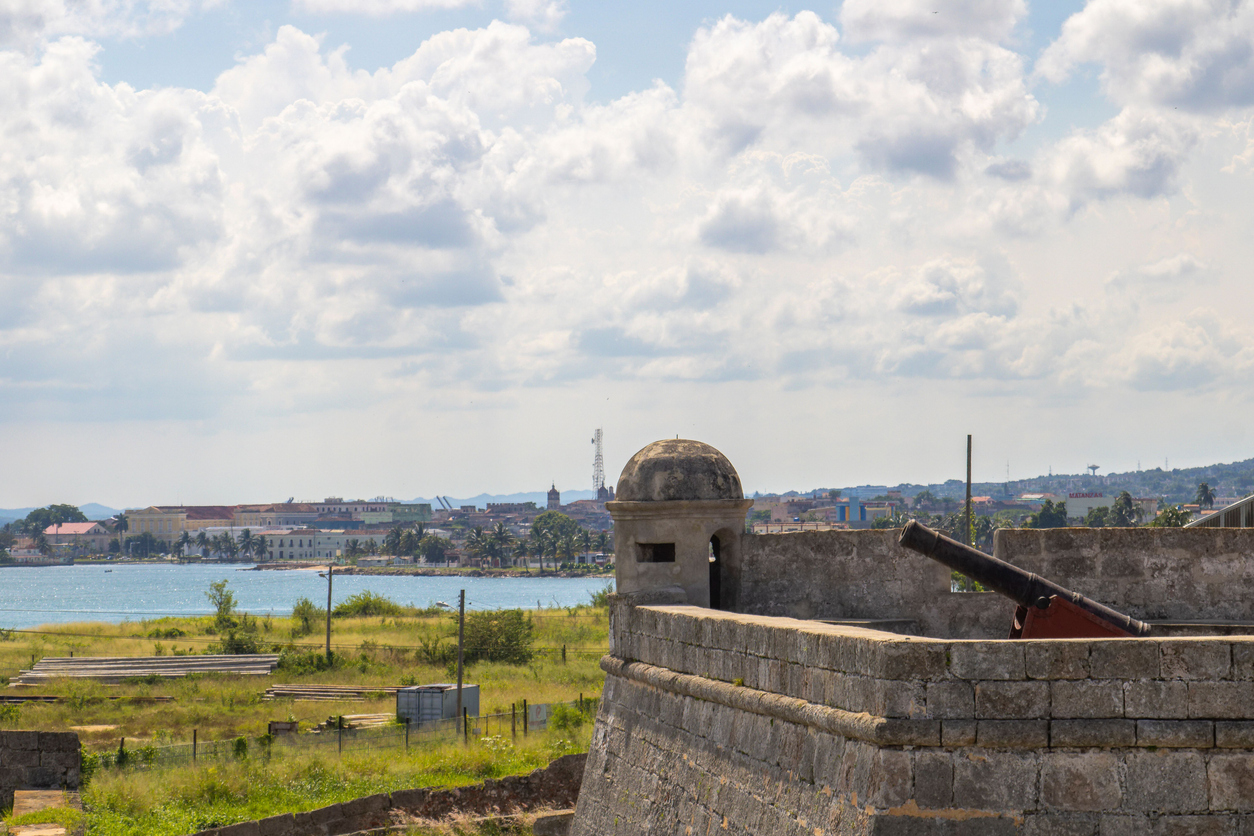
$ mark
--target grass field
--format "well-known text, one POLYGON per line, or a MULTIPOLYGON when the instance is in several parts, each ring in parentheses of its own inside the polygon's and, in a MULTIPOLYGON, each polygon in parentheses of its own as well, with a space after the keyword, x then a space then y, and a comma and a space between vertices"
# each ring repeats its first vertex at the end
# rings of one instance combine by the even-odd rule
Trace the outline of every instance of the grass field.
MULTIPOLYGON (((282 683, 388 686, 452 681, 455 676, 456 618, 446 613, 404 609, 398 615, 333 618, 334 663, 327 667, 319 632, 305 633, 306 626, 290 618, 256 618, 255 633, 264 650, 283 653, 279 669, 271 676, 198 675, 184 679, 135 681, 114 685, 65 678, 32 688, 5 689, 4 694, 37 693, 63 697, 58 703, 0 706, 0 728, 76 730, 88 753, 115 751, 123 737, 129 749, 191 741, 194 729, 199 741, 261 737, 271 720, 299 720, 302 730, 340 714, 394 713, 396 699, 389 694, 356 702, 262 701, 267 686, 282 683), (171 696, 169 703, 109 698, 171 696)), ((337 754, 306 752, 264 758, 254 748, 252 757, 180 766, 97 770, 84 790, 89 836, 178 836, 211 826, 313 808, 375 793, 419 786, 458 785, 531 770, 566 752, 586 750, 591 720, 512 740, 491 727, 487 739, 422 744, 403 750, 337 754)), ((583 606, 531 612, 535 655, 526 663, 472 662, 466 666, 465 682, 480 685, 480 714, 509 713, 511 704, 563 702, 599 696, 604 678, 598 662, 608 646, 608 615, 605 607, 583 606)), ((43 656, 134 656, 204 652, 225 637, 212 616, 112 624, 86 623, 48 626, 38 634, 0 632, 0 679, 12 678, 43 656)), ((478 833, 479 825, 467 824, 464 833, 478 833)))

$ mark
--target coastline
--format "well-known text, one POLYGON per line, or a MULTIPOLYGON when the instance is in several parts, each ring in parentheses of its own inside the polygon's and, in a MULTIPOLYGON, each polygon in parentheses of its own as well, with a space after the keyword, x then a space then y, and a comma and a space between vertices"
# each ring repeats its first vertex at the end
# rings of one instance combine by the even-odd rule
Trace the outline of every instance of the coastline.
MULTIPOLYGON (((553 570, 547 570, 542 573, 526 573, 513 569, 449 568, 393 566, 385 567, 360 567, 350 566, 336 566, 336 575, 387 576, 526 578, 534 579, 545 578, 597 578, 611 580, 615 577, 614 572, 587 573, 553 570)), ((326 571, 326 564, 290 563, 267 563, 257 565, 246 571, 326 571)))

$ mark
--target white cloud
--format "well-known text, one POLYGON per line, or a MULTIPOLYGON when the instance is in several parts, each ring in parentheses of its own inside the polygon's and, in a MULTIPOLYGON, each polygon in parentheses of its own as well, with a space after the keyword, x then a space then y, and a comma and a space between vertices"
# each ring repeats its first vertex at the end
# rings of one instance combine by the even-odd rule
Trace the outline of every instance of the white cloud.
POLYGON ((848 37, 856 41, 876 40, 899 41, 922 37, 955 36, 968 36, 1000 41, 1009 36, 1018 21, 1027 14, 1026 0, 950 0, 946 3, 935 0, 845 0, 841 7, 840 19, 848 37))
POLYGON ((546 32, 555 32, 569 10, 566 0, 505 0, 505 9, 507 17, 513 21, 525 24, 539 31, 546 32))
POLYGON ((1247 381, 1254 368, 1254 340, 1248 332, 1239 331, 1226 324, 1213 310, 1197 309, 1185 317, 1132 337, 1115 359, 1116 368, 1121 378, 1136 389, 1174 391, 1203 388, 1222 378, 1234 383, 1247 381))
POLYGON ((35 41, 67 35, 79 35, 89 37, 133 37, 162 35, 177 29, 188 16, 198 9, 218 5, 222 0, 3 0, 0 4, 0 46, 23 46, 35 41))
POLYGON ((436 9, 451 9, 476 4, 480 0, 292 0, 293 7, 300 12, 315 14, 361 14, 369 16, 378 17, 436 9))
POLYGON ((1016 53, 981 39, 937 39, 920 45, 899 43, 881 45, 862 58, 839 51, 837 29, 807 11, 792 19, 778 13, 755 25, 727 17, 696 35, 687 60, 684 95, 691 109, 704 118, 720 146, 733 153, 753 145, 793 149, 799 145, 835 155, 854 153, 878 168, 948 178, 955 172, 959 156, 972 149, 989 150, 1000 139, 1012 139, 1036 119, 1040 109, 1024 84, 1022 59, 1016 53))
POLYGON ((1036 70, 1050 80, 1062 81, 1081 63, 1099 63, 1102 67, 1102 83, 1108 95, 1119 104, 1162 105, 1204 111, 1254 104, 1254 51, 1249 47, 1254 38, 1254 4, 1244 0, 1161 0, 1152 3, 1141 0, 1090 0, 1083 10, 1067 19, 1060 36, 1041 56, 1036 70))

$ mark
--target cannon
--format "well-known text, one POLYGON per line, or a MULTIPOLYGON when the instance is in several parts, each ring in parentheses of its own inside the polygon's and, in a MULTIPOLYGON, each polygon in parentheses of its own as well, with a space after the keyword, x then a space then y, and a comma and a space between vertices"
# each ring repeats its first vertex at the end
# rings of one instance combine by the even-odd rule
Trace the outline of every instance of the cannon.
POLYGON ((1017 605, 1009 639, 1060 638, 1142 637, 1150 635, 1150 626, 1068 589, 947 537, 915 521, 910 521, 902 529, 899 544, 933 559, 949 568, 1014 601, 1017 605))

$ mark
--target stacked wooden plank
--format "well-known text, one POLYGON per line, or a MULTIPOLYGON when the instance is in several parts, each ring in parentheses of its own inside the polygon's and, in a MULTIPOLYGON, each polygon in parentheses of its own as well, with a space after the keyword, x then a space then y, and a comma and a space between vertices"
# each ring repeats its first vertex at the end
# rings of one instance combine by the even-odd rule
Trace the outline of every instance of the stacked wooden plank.
POLYGON ((333 731, 337 729, 337 723, 342 723, 342 729, 350 730, 381 727, 391 725, 396 722, 396 714, 356 714, 329 717, 322 727, 325 731, 333 731))
POLYGON ((244 675, 269 675, 276 669, 279 658, 278 654, 238 654, 233 655, 160 656, 150 657, 59 657, 42 659, 29 670, 23 670, 10 685, 38 685, 57 678, 86 678, 108 683, 120 683, 129 679, 149 677, 176 678, 198 673, 214 672, 244 675))
POLYGON ((357 701, 373 698, 380 694, 394 695, 399 686, 350 686, 328 685, 275 685, 268 688, 263 696, 263 700, 286 699, 305 701, 357 701))

